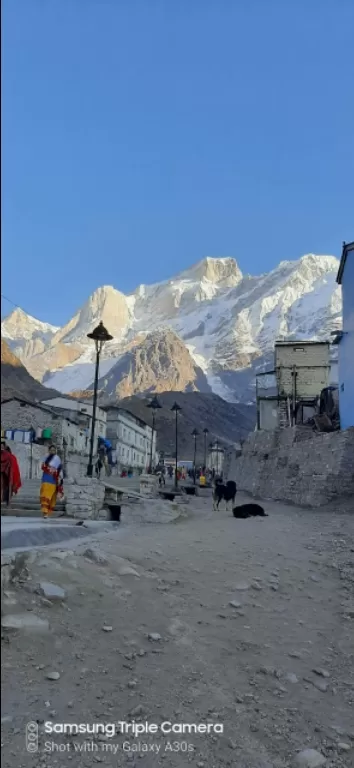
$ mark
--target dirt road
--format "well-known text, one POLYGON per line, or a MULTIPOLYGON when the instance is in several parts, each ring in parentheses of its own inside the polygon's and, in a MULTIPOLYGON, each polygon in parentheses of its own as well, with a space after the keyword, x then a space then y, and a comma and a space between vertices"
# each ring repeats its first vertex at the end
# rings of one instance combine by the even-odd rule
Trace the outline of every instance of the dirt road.
POLYGON ((194 765, 199 767, 288 768, 304 750, 316 750, 299 756, 296 765, 337 767, 354 765, 353 705, 354 701, 353 649, 354 605, 354 516, 302 510, 267 502, 268 519, 238 521, 225 512, 211 513, 209 501, 196 500, 190 504, 188 517, 167 525, 127 526, 88 545, 91 551, 84 556, 82 544, 73 552, 43 553, 30 569, 30 580, 6 593, 5 613, 22 611, 49 621, 50 628, 29 634, 23 630, 3 633, 2 757, 5 768, 39 766, 126 766, 146 768, 194 765), (156 726, 156 734, 77 735, 45 732, 45 724, 112 724, 121 721, 156 726), (25 749, 25 728, 27 721, 39 722, 39 752, 31 755, 25 749), (209 722, 209 733, 192 733, 160 732, 162 722, 196 727, 209 722), (38 583, 50 581, 66 590, 64 600, 38 595, 38 583))

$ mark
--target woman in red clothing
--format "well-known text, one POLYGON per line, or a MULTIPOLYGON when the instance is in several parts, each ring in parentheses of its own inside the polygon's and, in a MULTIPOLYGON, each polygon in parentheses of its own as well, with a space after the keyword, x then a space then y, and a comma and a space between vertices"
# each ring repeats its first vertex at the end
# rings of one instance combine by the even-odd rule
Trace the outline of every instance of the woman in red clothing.
POLYGON ((9 447, 3 442, 1 444, 1 503, 5 503, 9 505, 13 495, 17 494, 22 485, 19 467, 17 459, 12 453, 9 447))

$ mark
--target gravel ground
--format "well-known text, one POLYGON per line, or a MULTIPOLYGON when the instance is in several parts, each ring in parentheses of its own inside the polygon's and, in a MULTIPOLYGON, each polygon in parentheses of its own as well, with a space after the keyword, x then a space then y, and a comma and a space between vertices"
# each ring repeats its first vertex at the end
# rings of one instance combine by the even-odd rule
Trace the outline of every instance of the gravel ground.
POLYGON ((49 621, 49 631, 2 630, 2 755, 4 767, 73 766, 80 768, 100 763, 111 768, 126 765, 147 768, 194 765, 198 767, 283 768, 294 765, 349 768, 354 762, 354 727, 353 723, 354 515, 305 510, 265 501, 268 519, 234 520, 225 509, 213 514, 210 500, 192 499, 186 517, 167 525, 123 525, 115 532, 75 546, 75 551, 43 552, 30 567, 29 578, 5 592, 4 613, 19 613, 49 621), (218 724, 207 733, 115 734, 112 738, 43 732, 45 723, 150 723, 218 724), (39 722, 39 751, 32 755, 25 751, 25 729, 27 721, 39 722), (66 591, 54 603, 43 581, 53 583, 66 591), (37 593, 40 581, 47 598, 37 593))

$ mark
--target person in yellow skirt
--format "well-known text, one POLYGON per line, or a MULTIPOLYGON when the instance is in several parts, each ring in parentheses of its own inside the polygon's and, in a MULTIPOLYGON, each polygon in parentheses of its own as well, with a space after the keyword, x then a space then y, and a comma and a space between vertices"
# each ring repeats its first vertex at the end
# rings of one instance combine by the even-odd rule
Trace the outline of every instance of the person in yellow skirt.
POLYGON ((40 500, 41 510, 44 520, 54 512, 58 494, 63 497, 63 475, 61 459, 57 454, 55 446, 51 445, 49 450, 49 454, 42 465, 42 478, 40 490, 40 500))

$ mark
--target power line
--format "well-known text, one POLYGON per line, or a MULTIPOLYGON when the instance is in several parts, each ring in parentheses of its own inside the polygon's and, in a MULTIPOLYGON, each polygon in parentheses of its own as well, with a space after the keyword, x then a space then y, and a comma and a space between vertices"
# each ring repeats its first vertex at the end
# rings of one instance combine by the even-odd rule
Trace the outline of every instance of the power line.
POLYGON ((6 301, 16 308, 20 309, 25 312, 27 314, 32 316, 31 313, 27 312, 26 311, 25 309, 18 304, 14 302, 6 296, 3 294, 1 294, 1 299, 5 300, 6 301))

